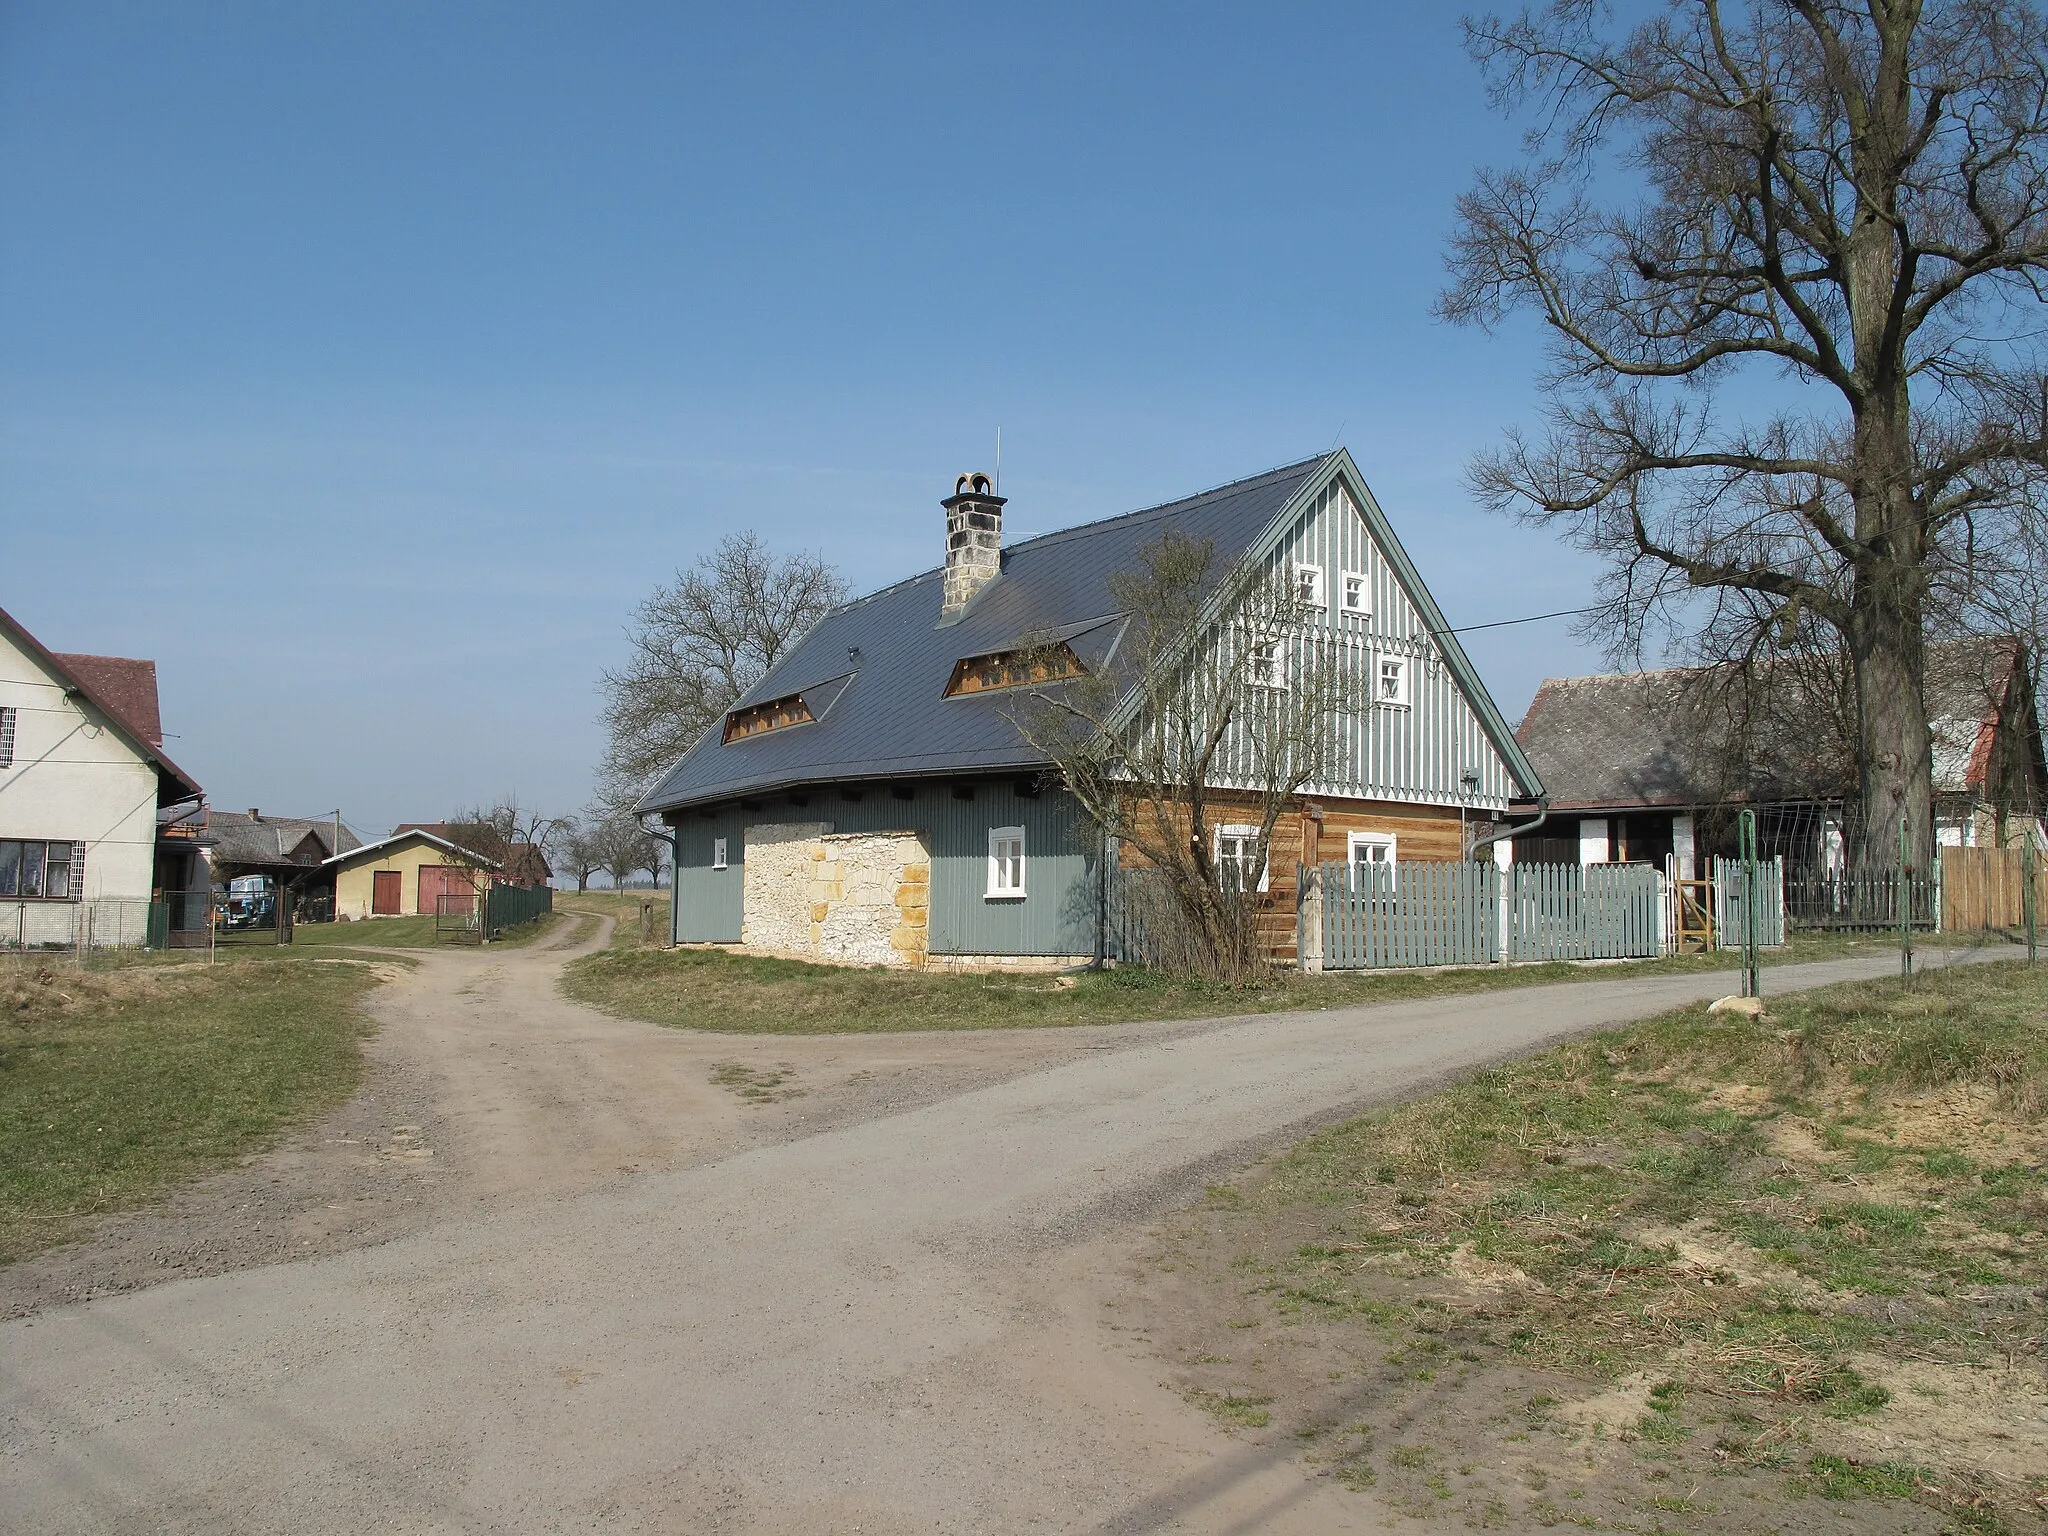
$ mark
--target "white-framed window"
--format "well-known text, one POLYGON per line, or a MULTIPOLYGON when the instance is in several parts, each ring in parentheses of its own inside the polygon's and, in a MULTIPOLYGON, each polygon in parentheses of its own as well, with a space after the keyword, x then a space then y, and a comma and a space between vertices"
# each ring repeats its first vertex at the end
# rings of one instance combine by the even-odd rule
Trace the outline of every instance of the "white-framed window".
POLYGON ((1253 642, 1249 658, 1247 680, 1255 687, 1283 690, 1287 688, 1287 653, 1285 640, 1277 638, 1253 642))
POLYGON ((1318 565, 1297 564, 1294 569, 1296 599, 1305 606, 1323 609, 1326 605, 1323 569, 1318 565))
POLYGON ((724 870, 728 869, 728 840, 723 837, 713 838, 711 869, 716 870, 724 870))
POLYGON ((1404 707, 1411 705, 1411 677, 1412 663, 1409 658, 1382 654, 1375 657, 1375 671, 1372 701, 1377 705, 1404 707))
POLYGON ((1026 835, 1023 826, 991 828, 988 835, 988 864, 986 900, 1022 900, 1026 895, 1026 835))
POLYGON ((1370 610, 1370 592, 1367 573, 1347 570, 1341 573, 1340 602, 1341 612, 1362 616, 1368 615, 1370 610))
POLYGON ((15 706, 0 706, 0 768, 11 767, 14 759, 17 712, 15 706))
POLYGON ((1364 872, 1376 867, 1395 868, 1397 856, 1397 839, 1394 834, 1353 831, 1348 834, 1348 862, 1354 876, 1354 885, 1363 885, 1364 881, 1358 878, 1364 872))
POLYGON ((1223 824, 1216 828, 1214 834, 1214 862, 1220 878, 1239 891, 1268 889, 1270 881, 1269 857, 1262 857, 1258 845, 1259 827, 1248 824, 1223 824))

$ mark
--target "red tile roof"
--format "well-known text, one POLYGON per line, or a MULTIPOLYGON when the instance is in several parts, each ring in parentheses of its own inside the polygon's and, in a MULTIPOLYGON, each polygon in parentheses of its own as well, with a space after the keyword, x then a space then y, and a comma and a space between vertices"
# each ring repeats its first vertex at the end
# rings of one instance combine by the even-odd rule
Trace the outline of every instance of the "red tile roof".
POLYGON ((154 747, 161 747, 163 740, 160 715, 156 667, 153 660, 69 653, 52 653, 80 681, 84 683, 101 706, 118 716, 131 732, 154 747))

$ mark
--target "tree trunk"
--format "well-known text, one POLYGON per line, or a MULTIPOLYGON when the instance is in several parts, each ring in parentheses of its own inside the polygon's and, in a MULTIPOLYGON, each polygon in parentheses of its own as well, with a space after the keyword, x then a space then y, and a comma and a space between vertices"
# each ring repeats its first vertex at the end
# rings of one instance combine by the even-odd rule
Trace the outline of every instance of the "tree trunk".
POLYGON ((1858 766, 1863 812, 1857 855, 1859 865, 1890 868, 1899 858, 1901 820, 1905 821, 1909 862, 1916 871, 1927 872, 1933 854, 1933 800, 1931 746, 1924 699, 1924 655, 1919 605, 1908 606, 1884 592, 1896 582, 1869 582, 1879 592, 1866 600, 1859 584, 1850 644, 1859 716, 1858 766))

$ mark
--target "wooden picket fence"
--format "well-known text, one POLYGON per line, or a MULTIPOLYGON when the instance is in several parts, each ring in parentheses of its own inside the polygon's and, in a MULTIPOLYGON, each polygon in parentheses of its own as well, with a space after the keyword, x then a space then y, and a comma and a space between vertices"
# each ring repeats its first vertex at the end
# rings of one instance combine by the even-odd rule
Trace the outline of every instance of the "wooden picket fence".
MULTIPOLYGON (((1943 930, 1963 932, 2019 929, 2025 922, 2024 877, 2025 853, 2019 849, 1945 847, 1940 850, 1941 899, 1940 916, 1943 930)), ((2036 923, 2048 924, 2048 857, 2037 854, 2033 861, 2036 892, 2036 923)))
MULTIPOLYGON (((1718 856, 1713 859, 1713 893, 1718 947, 1725 950, 1741 949, 1746 941, 1747 913, 1742 861, 1718 856)), ((1757 942, 1764 947, 1776 947, 1785 943, 1786 913, 1784 862, 1781 856, 1757 862, 1757 942)))
POLYGON ((1320 866, 1321 963, 1326 970, 1493 963, 1653 957, 1663 949, 1662 888, 1656 870, 1644 865, 1515 865, 1505 875, 1489 863, 1420 863, 1366 866, 1333 863, 1320 866))
POLYGON ((1511 865, 1508 937, 1508 958, 1517 961, 1652 958, 1662 952, 1662 889, 1657 870, 1646 864, 1596 864, 1592 865, 1511 865))
POLYGON ((1492 864, 1438 862, 1355 865, 1340 861, 1323 864, 1320 870, 1322 956, 1326 969, 1401 967, 1491 963, 1499 957, 1500 873, 1492 864))

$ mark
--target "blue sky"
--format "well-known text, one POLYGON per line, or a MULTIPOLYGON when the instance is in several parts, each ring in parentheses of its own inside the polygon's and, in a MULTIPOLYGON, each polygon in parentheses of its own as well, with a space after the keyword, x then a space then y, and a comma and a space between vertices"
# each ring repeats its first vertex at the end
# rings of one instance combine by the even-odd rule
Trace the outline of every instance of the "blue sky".
MULTIPOLYGON (((1490 114, 1449 9, 1400 5, 916 7, 286 3, 155 6, 9 0, 0 37, 0 602, 53 647, 156 657, 171 750, 223 806, 344 814, 372 832, 508 792, 552 810, 582 803, 601 747, 596 683, 638 598, 733 528, 825 552, 864 590, 936 564, 953 475, 989 464, 1000 426, 1011 528, 1040 532, 1162 500, 1346 443, 1455 625, 1574 607, 1589 599, 1589 562, 1472 507, 1460 480, 1467 455, 1534 414, 1534 330, 1490 338, 1430 319, 1453 201, 1477 164, 1512 158, 1517 131, 1490 114)), ((1468 646, 1511 720, 1544 675, 1600 665, 1556 622, 1473 635, 1468 646)))

